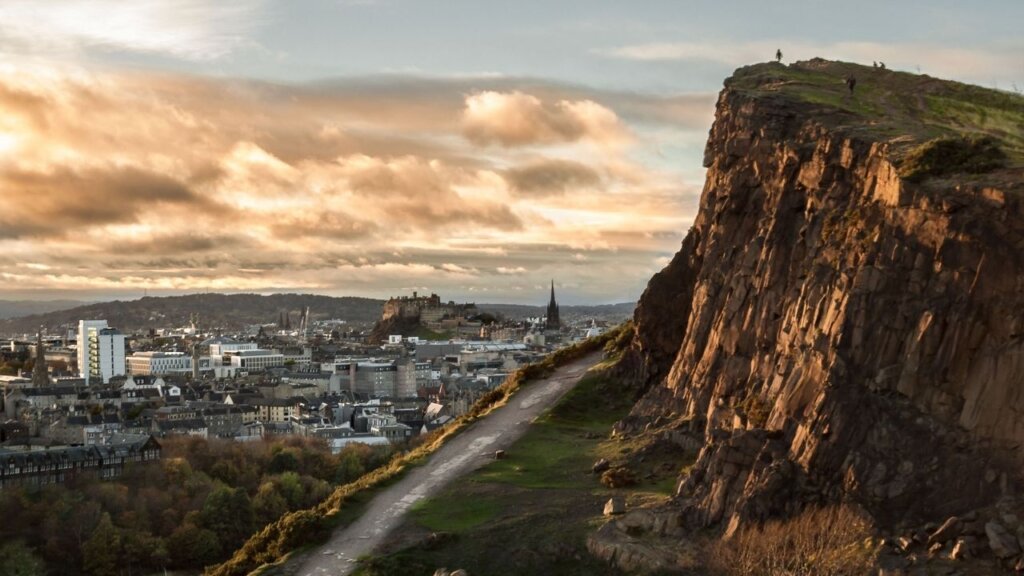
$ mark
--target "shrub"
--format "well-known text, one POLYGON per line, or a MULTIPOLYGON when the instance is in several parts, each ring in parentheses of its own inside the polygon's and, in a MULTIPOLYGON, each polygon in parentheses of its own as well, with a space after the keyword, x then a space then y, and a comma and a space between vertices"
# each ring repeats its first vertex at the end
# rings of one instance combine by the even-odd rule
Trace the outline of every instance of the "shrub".
POLYGON ((602 484, 610 488, 621 488, 633 486, 637 484, 637 480, 636 476, 632 470, 624 466, 620 466, 606 470, 602 475, 601 480, 602 484))
POLYGON ((710 547, 708 565, 715 576, 859 576, 870 573, 874 562, 874 551, 870 541, 871 531, 869 522, 855 509, 846 505, 809 509, 797 516, 786 520, 770 521, 761 526, 742 528, 730 538, 717 541, 710 547))
POLYGON ((978 174, 990 171, 1006 165, 1007 157, 995 139, 990 136, 966 136, 937 138, 924 143, 911 150, 901 164, 899 170, 899 175, 909 181, 918 182, 928 177, 962 172, 978 174))

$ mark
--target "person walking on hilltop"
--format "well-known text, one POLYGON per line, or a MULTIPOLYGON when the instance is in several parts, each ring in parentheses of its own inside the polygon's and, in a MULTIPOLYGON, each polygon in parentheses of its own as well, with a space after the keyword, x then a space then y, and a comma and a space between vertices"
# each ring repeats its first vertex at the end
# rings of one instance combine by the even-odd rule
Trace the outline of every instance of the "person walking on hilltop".
POLYGON ((776 56, 776 61, 781 64, 781 60, 783 56, 781 49, 777 49, 776 56))
POLYGON ((857 80, 853 75, 848 75, 845 80, 845 83, 848 88, 851 95, 853 95, 857 80))

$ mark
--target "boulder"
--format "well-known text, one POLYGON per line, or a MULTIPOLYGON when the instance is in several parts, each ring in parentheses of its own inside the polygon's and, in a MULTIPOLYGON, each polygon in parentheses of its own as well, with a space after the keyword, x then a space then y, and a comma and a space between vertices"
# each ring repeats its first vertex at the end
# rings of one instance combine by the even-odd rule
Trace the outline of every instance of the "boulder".
POLYGON ((494 459, 499 460, 504 459, 506 456, 506 452, 503 450, 496 450, 494 453, 494 459))
POLYGON ((625 501, 620 497, 616 496, 609 499, 605 504, 603 513, 606 516, 618 515, 626 513, 625 501))
POLYGON ((940 526, 932 532, 927 541, 929 545, 937 543, 943 544, 952 540, 959 536, 963 528, 963 524, 958 517, 954 516, 949 518, 940 526))
POLYGON ((1000 524, 994 521, 991 521, 985 524, 985 532, 988 539, 989 545, 994 554, 1001 559, 1013 558, 1022 552, 1016 538, 1012 535, 1000 524))
POLYGON ((909 551, 913 547, 915 543, 913 539, 906 536, 902 536, 896 539, 896 543, 900 550, 904 552, 909 551))
POLYGON ((956 540, 950 554, 950 558, 954 560, 965 560, 970 557, 969 546, 968 542, 962 538, 956 540))
POLYGON ((601 458, 593 464, 592 469, 592 473, 599 474, 607 470, 611 467, 611 463, 605 458, 601 458))
POLYGON ((462 569, 457 569, 449 574, 449 576, 469 576, 469 574, 466 570, 462 569))

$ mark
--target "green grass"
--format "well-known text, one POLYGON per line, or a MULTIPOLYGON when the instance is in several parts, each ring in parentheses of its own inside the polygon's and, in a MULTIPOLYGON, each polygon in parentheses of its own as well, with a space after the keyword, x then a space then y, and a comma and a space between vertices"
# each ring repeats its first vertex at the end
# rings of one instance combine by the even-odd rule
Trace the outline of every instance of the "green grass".
POLYGON ((812 60, 786 66, 775 63, 753 65, 738 70, 725 84, 732 89, 759 98, 790 98, 823 107, 822 121, 842 128, 854 135, 863 133, 875 139, 891 141, 894 158, 900 158, 915 146, 934 139, 967 136, 989 136, 1007 154, 1011 166, 1024 166, 1024 99, 1021 95, 910 73, 879 69, 852 63, 812 60), (845 86, 847 76, 854 76, 858 82, 852 95, 845 86))
POLYGON ((632 397, 621 390, 615 390, 616 384, 606 376, 590 373, 550 411, 538 417, 529 430, 508 452, 508 458, 490 463, 473 476, 472 480, 479 482, 498 482, 536 489, 553 488, 574 488, 580 486, 581 474, 586 474, 597 457, 597 450, 612 425, 626 414, 632 403, 632 397))
POLYGON ((533 423, 524 436, 507 450, 506 458, 488 463, 455 486, 416 505, 409 521, 400 531, 406 541, 431 532, 444 532, 445 538, 391 551, 364 561, 357 573, 366 576, 430 574, 438 567, 463 568, 475 575, 508 576, 528 573, 569 575, 618 575, 618 570, 593 558, 585 549, 586 536, 603 523, 602 507, 612 493, 624 494, 632 504, 659 502, 674 491, 677 472, 685 460, 678 452, 666 451, 647 454, 643 465, 645 474, 659 467, 662 473, 629 490, 611 491, 600 484, 598 476, 589 472, 593 462, 602 457, 618 463, 645 447, 644 439, 613 440, 606 437, 613 423, 627 414, 634 400, 631 392, 597 368, 581 380, 565 397, 533 423))
POLYGON ((479 498, 470 497, 464 494, 460 495, 457 490, 445 502, 443 507, 431 504, 429 500, 422 500, 416 503, 411 510, 413 519, 420 525, 430 530, 440 532, 465 532, 495 518, 501 509, 500 503, 497 499, 479 498))
POLYGON ((972 137, 950 137, 933 139, 912 149, 907 155, 899 171, 901 177, 911 181, 919 181, 931 176, 941 176, 958 172, 975 174, 984 173, 1005 166, 1006 162, 1006 155, 996 144, 992 136, 972 137))
POLYGON ((450 331, 441 331, 441 332, 432 330, 424 326, 420 325, 413 332, 411 336, 417 337, 423 340, 447 340, 453 337, 453 333, 450 331))

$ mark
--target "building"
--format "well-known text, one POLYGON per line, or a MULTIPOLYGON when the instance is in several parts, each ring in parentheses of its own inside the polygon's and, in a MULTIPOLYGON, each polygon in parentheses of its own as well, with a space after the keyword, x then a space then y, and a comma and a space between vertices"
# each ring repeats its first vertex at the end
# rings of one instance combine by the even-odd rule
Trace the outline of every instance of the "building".
POLYGON ((289 422, 293 413, 297 412, 295 408, 297 403, 296 401, 291 399, 269 398, 252 398, 247 401, 247 405, 256 409, 256 416, 259 421, 264 423, 279 422, 289 422))
POLYGON ((35 351, 35 361, 32 374, 32 385, 38 387, 43 387, 50 384, 46 360, 46 351, 41 332, 39 332, 35 351))
POLYGON ((551 286, 550 300, 547 307, 547 313, 545 327, 549 330, 559 330, 561 326, 559 314, 559 307, 556 301, 554 285, 552 279, 551 286))
POLYGON ((105 480, 120 476, 125 466, 131 463, 144 463, 158 461, 161 457, 162 447, 152 436, 120 434, 111 437, 108 444, 77 447, 64 447, 44 449, 20 449, 0 448, 0 488, 12 486, 42 486, 66 482, 78 476, 89 475, 105 480))
POLYGON ((281 352, 285 364, 297 367, 309 367, 312 363, 312 348, 307 346, 301 347, 285 347, 281 352))
POLYGON ((248 350, 241 350, 230 354, 231 366, 239 370, 253 371, 258 370, 263 370, 270 367, 283 366, 285 361, 284 355, 270 350, 260 349, 252 349, 248 350))
POLYGON ((453 301, 444 304, 436 293, 429 296, 419 296, 417 292, 413 292, 413 296, 392 297, 384 305, 381 320, 386 321, 393 318, 417 321, 428 326, 437 324, 445 319, 460 319, 475 310, 475 303, 457 304, 453 301))
POLYGON ((108 383, 112 377, 126 375, 125 340, 125 335, 119 331, 108 326, 106 320, 80 320, 77 338, 79 371, 87 386, 99 382, 108 383))
POLYGON ((352 392, 371 398, 389 398, 395 395, 397 372, 397 365, 393 362, 378 362, 368 361, 358 363, 353 365, 354 373, 351 380, 352 386, 352 392))
POLYGON ((213 356, 225 356, 231 353, 250 350, 255 350, 259 347, 253 342, 239 342, 226 337, 212 338, 201 343, 200 346, 208 346, 210 355, 213 356))
POLYGON ((151 351, 134 353, 127 358, 128 372, 133 375, 164 375, 180 373, 189 373, 192 368, 192 358, 181 352, 161 352, 151 351))

